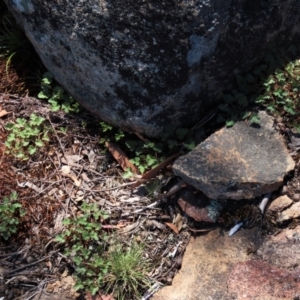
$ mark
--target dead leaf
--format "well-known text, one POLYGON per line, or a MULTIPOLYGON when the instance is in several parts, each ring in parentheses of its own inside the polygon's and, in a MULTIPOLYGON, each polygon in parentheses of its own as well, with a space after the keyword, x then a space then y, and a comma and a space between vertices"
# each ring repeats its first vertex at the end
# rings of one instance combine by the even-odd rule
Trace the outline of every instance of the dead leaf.
POLYGON ((166 223, 168 222, 164 223, 171 228, 176 234, 179 234, 179 230, 178 230, 177 226, 172 223, 166 223))
POLYGON ((106 142, 105 145, 113 156, 118 162, 124 171, 126 171, 126 169, 130 168, 133 173, 137 173, 138 171, 136 167, 135 167, 133 163, 131 163, 125 153, 115 144, 110 142, 106 142))
POLYGON ((0 106, 0 117, 2 117, 8 114, 10 113, 8 112, 4 109, 3 110, 0 106))
POLYGON ((68 177, 73 180, 74 184, 78 187, 81 185, 81 180, 78 180, 76 176, 72 174, 66 174, 62 172, 62 175, 68 177))
POLYGON ((82 179, 86 182, 90 182, 91 181, 88 177, 86 173, 82 173, 81 175, 82 179))
POLYGON ((144 174, 141 179, 142 179, 140 182, 139 180, 136 184, 132 185, 132 188, 135 188, 142 184, 143 181, 142 180, 147 180, 151 179, 158 175, 158 174, 161 170, 162 169, 168 165, 171 161, 179 155, 179 153, 176 154, 168 158, 157 166, 144 174))
POLYGON ((94 161, 96 156, 95 152, 92 150, 91 150, 88 155, 88 157, 90 164, 93 164, 94 161))
POLYGON ((62 166, 61 171, 64 175, 66 175, 70 173, 71 169, 70 167, 66 165, 67 166, 62 166))
POLYGON ((32 183, 28 181, 27 182, 19 183, 17 181, 18 186, 23 187, 28 187, 34 190, 39 193, 42 191, 41 189, 32 183))
POLYGON ((83 156, 75 155, 66 155, 61 159, 62 163, 63 163, 70 166, 79 166, 77 165, 81 166, 80 165, 75 163, 79 161, 83 158, 83 156))
POLYGON ((177 225, 177 226, 179 233, 182 228, 183 226, 183 220, 180 220, 177 225))
POLYGON ((173 222, 174 225, 176 225, 176 228, 177 226, 179 233, 182 228, 183 224, 183 220, 182 216, 178 213, 175 218, 173 222))

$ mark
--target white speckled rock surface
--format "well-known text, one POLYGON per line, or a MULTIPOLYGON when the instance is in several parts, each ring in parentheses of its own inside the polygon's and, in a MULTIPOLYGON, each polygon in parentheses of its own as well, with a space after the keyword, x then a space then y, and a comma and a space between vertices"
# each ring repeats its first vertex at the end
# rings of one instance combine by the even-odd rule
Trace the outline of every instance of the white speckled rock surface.
POLYGON ((167 125, 179 126, 196 121, 203 105, 217 100, 223 90, 228 89, 235 80, 235 75, 248 70, 262 58, 268 43, 289 45, 292 40, 299 36, 300 7, 297 0, 278 1, 256 0, 159 0, 118 0, 54 0, 50 1, 36 0, 4 0, 25 31, 45 65, 54 75, 56 80, 85 107, 106 121, 123 128, 155 136, 167 125))

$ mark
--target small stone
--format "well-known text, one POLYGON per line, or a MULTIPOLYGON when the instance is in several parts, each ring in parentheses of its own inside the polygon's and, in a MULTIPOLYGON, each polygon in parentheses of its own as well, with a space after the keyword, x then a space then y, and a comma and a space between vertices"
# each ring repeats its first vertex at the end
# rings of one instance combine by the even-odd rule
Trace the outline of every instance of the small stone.
POLYGON ((290 207, 282 212, 281 213, 278 218, 277 221, 279 223, 283 223, 281 222, 287 221, 292 219, 297 218, 300 216, 300 202, 297 202, 290 207))
POLYGON ((180 195, 178 199, 178 203, 181 208, 187 215, 193 219, 198 222, 206 222, 215 223, 220 213, 220 210, 216 204, 216 206, 212 205, 214 201, 207 198, 204 194, 200 192, 194 193, 192 189, 185 189, 180 192, 180 195))
POLYGON ((300 200, 300 194, 296 193, 298 194, 294 194, 292 197, 293 200, 297 202, 298 201, 300 200))
POLYGON ((293 202, 288 196, 284 195, 277 198, 273 201, 271 203, 268 209, 270 211, 276 212, 280 212, 291 205, 293 202))
POLYGON ((28 256, 26 259, 26 261, 28 264, 33 262, 35 260, 32 256, 28 256))

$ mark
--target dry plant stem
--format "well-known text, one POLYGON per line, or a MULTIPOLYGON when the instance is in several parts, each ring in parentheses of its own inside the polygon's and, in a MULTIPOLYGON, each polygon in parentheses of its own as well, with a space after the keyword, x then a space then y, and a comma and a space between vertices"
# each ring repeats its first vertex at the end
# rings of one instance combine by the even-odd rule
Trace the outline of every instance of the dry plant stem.
POLYGON ((208 232, 213 230, 217 228, 217 226, 212 227, 208 228, 198 229, 193 229, 188 226, 187 226, 189 230, 190 230, 194 233, 208 232))
POLYGON ((88 189, 81 187, 79 188, 90 192, 104 192, 118 189, 129 186, 133 185, 139 181, 133 181, 135 182, 126 183, 119 186, 106 189, 100 190, 96 190, 88 189))
POLYGON ((5 276, 9 276, 15 273, 23 270, 27 268, 35 265, 45 260, 50 258, 50 256, 47 256, 37 261, 30 264, 27 264, 27 265, 16 269, 8 272, 4 272, 3 275, 5 276))
POLYGON ((179 181, 175 186, 173 186, 165 196, 166 197, 168 198, 169 197, 176 193, 178 191, 182 188, 183 188, 183 185, 185 185, 185 182, 183 180, 179 181))
POLYGON ((217 108, 210 112, 195 125, 192 129, 192 130, 197 129, 198 129, 208 122, 210 120, 215 116, 219 108, 218 106, 217 108))
POLYGON ((20 251, 12 253, 0 255, 0 258, 3 258, 15 255, 22 254, 22 253, 30 248, 30 246, 26 247, 20 251))
POLYGON ((63 155, 66 160, 67 161, 68 161, 67 158, 66 154, 65 154, 63 145, 62 145, 61 141, 58 136, 57 133, 57 132, 53 124, 48 116, 47 117, 47 118, 51 126, 58 141, 60 146, 63 153, 63 155))

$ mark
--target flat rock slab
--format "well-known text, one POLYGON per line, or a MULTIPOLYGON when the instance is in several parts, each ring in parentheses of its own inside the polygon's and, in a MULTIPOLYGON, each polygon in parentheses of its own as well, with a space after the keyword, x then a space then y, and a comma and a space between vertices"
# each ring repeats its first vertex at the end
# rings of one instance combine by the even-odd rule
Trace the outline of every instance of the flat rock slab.
POLYGON ((264 239, 259 234, 258 229, 241 230, 232 237, 228 237, 227 233, 221 230, 215 230, 205 235, 192 238, 184 254, 182 268, 175 277, 171 286, 164 287, 154 296, 152 300, 190 300, 201 299, 228 300, 237 299, 249 300, 256 299, 263 300, 296 299, 300 294, 300 268, 297 262, 300 258, 300 239, 291 239, 299 229, 295 228, 291 234, 291 229, 282 230, 281 238, 274 239, 272 235, 264 239))
POLYGON ((174 172, 188 183, 201 191, 212 199, 250 199, 260 195, 274 191, 282 185, 284 176, 290 171, 294 169, 295 164, 287 150, 282 136, 274 129, 273 122, 273 118, 268 115, 264 112, 259 112, 260 125, 251 126, 247 123, 243 121, 238 122, 231 128, 224 128, 213 134, 188 154, 180 157, 176 160, 173 166, 174 172))

